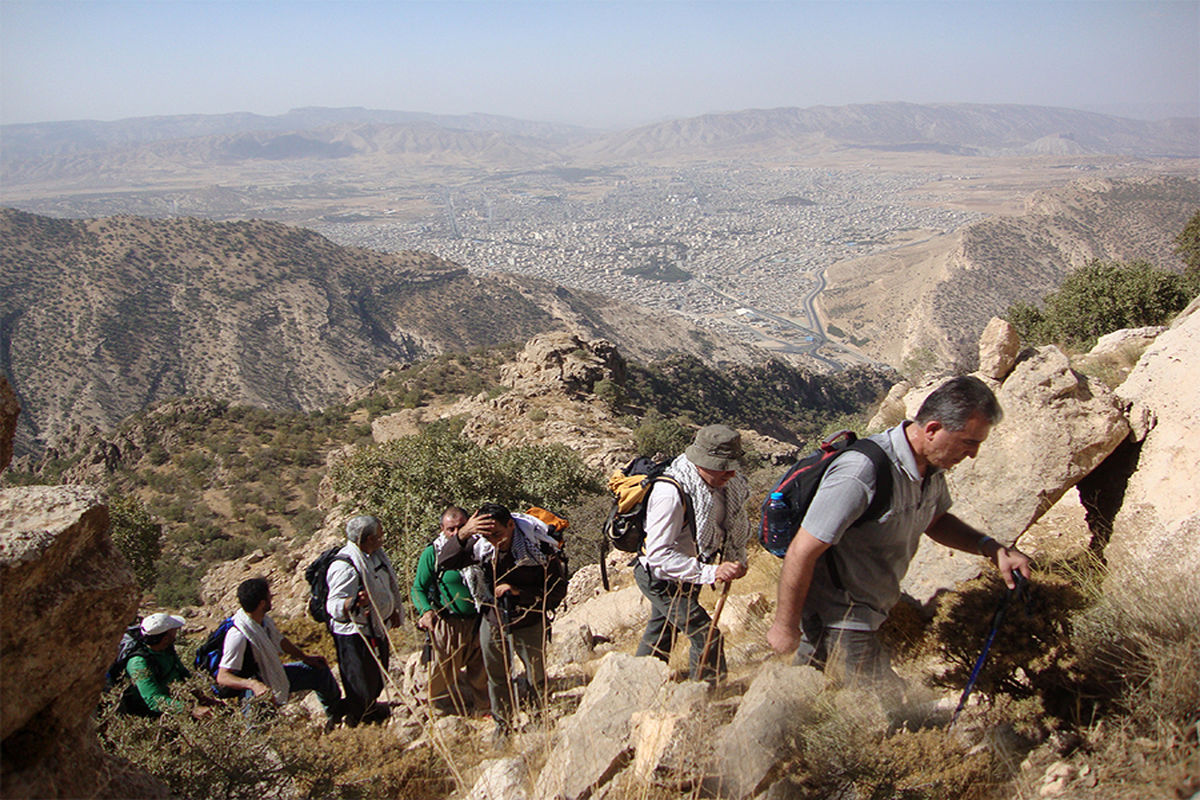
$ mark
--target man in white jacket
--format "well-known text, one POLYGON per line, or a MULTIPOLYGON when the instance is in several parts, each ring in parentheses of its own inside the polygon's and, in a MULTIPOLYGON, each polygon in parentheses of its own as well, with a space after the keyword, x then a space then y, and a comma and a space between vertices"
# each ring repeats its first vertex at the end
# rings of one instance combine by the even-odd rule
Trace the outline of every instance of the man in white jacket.
POLYGON ((739 432, 725 425, 709 425, 698 431, 692 444, 664 472, 672 481, 656 481, 647 498, 644 550, 635 561, 634 574, 636 583, 651 604, 651 614, 635 655, 651 655, 668 662, 677 635, 683 634, 691 641, 689 663, 692 680, 716 681, 724 676, 725 664, 721 632, 713 629, 713 621, 698 599, 702 586, 731 582, 746 574, 746 544, 750 528, 745 506, 749 497, 748 481, 738 470, 744 453, 739 432))
POLYGON ((373 723, 386 720, 390 712, 388 706, 376 702, 382 691, 390 654, 390 646, 387 629, 402 622, 401 595, 394 569, 382 547, 384 532, 380 521, 372 516, 356 516, 346 523, 347 543, 328 567, 327 578, 329 593, 326 606, 336 650, 340 676, 345 693, 345 723, 352 728, 362 722, 373 723))

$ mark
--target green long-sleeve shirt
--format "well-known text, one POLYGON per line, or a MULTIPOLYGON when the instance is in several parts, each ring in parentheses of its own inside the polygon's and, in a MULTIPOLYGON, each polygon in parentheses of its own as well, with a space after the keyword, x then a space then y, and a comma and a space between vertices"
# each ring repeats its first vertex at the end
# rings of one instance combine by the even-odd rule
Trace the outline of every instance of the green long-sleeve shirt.
POLYGON ((140 653, 131 657, 126 664, 126 671, 148 708, 155 712, 184 711, 188 706, 181 701, 171 697, 168 684, 174 681, 187 679, 189 673, 180 660, 174 646, 162 651, 144 650, 140 653))
POLYGON ((436 550, 431 544, 424 550, 419 558, 415 576, 411 591, 411 598, 418 615, 433 610, 460 616, 472 616, 477 613, 469 591, 458 570, 444 570, 439 577, 436 565, 436 550))

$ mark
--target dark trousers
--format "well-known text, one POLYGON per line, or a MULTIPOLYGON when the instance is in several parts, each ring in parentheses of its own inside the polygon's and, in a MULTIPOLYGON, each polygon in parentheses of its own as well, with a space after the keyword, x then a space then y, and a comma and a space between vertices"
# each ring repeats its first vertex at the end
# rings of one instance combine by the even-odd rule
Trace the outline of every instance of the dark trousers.
POLYGON ((802 619, 803 638, 793 663, 813 666, 823 670, 835 680, 848 686, 869 687, 890 691, 903 691, 903 680, 891 669, 890 653, 880 640, 877 632, 827 627, 816 614, 807 614, 802 619))
POLYGON ((635 655, 640 656, 652 655, 667 662, 678 634, 682 633, 690 639, 689 669, 692 680, 722 679, 726 671, 722 637, 719 630, 714 631, 705 664, 701 665, 700 661, 712 621, 708 613, 701 605, 698 598, 702 585, 656 579, 651 576, 639 560, 634 567, 635 581, 651 604, 651 614, 644 633, 635 655))
POLYGON ((517 691, 512 680, 513 655, 519 657, 525 667, 527 681, 530 687, 534 703, 540 707, 544 702, 545 675, 543 653, 545 642, 545 630, 543 621, 539 618, 536 622, 517 628, 497 626, 485 615, 481 622, 480 637, 483 664, 487 675, 487 687, 493 718, 499 727, 506 728, 512 724, 513 702, 516 698, 517 691))
POLYGON ((386 706, 375 704, 384 686, 384 677, 372 653, 372 649, 386 670, 389 662, 390 648, 387 638, 367 637, 371 644, 370 650, 362 636, 333 634, 340 676, 345 693, 344 720, 348 726, 353 727, 366 718, 367 722, 385 719, 391 713, 386 706))
MULTIPOLYGON (((341 716, 343 704, 341 692, 333 675, 328 667, 314 667, 302 662, 291 662, 283 665, 289 684, 289 692, 315 691, 327 717, 336 720, 341 716)), ((242 694, 245 705, 244 712, 249 717, 255 716, 254 692, 246 689, 242 694)), ((255 674, 257 680, 266 680, 259 674, 255 674)), ((270 698, 269 692, 265 697, 270 698)), ((268 704, 272 709, 274 705, 268 704)))

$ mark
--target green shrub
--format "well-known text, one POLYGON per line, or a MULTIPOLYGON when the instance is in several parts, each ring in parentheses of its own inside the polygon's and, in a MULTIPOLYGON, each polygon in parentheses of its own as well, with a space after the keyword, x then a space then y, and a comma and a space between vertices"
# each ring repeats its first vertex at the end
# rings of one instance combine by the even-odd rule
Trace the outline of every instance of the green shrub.
POLYGON ((110 534, 114 543, 130 564, 136 576, 139 587, 143 590, 150 590, 154 585, 157 577, 156 562, 160 556, 162 528, 153 518, 140 501, 131 496, 117 496, 109 502, 110 534))
POLYGON ((585 492, 598 487, 579 457, 564 447, 534 445, 512 449, 484 448, 461 436, 462 421, 443 420, 432 424, 418 434, 382 444, 365 446, 334 466, 330 474, 335 491, 347 498, 350 511, 376 515, 385 522, 387 537, 386 545, 403 583, 410 580, 412 565, 436 532, 440 513, 452 503, 470 509, 490 500, 517 510, 536 504, 553 510, 564 508, 585 492))
POLYGON ((1186 305, 1189 298, 1182 275, 1155 268, 1142 260, 1124 264, 1096 260, 1070 273, 1058 290, 1046 296, 1041 309, 1028 304, 1016 304, 1008 310, 1006 317, 1018 330, 1024 340, 1032 344, 1061 343, 1088 350, 1099 336, 1119 329, 1162 324, 1186 305))
POLYGON ((640 454, 653 455, 659 453, 672 457, 681 453, 691 442, 694 436, 694 427, 682 418, 667 418, 652 408, 642 419, 633 430, 635 449, 640 454))

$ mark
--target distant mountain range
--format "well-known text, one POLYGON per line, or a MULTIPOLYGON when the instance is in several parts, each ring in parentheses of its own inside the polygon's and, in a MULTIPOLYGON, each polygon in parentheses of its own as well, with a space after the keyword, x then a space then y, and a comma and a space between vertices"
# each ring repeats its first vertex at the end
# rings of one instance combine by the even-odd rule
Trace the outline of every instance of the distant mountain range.
POLYGON ((91 177, 137 179, 137 173, 203 165, 277 161, 352 161, 382 154, 418 157, 421 163, 523 167, 553 163, 602 163, 681 158, 776 157, 841 150, 926 151, 971 155, 1104 153, 1146 157, 1195 157, 1200 155, 1200 118, 1143 121, 1060 108, 1008 105, 878 103, 852 106, 750 110, 674 120, 614 133, 486 115, 454 116, 355 108, 294 110, 279 116, 241 114, 152 117, 107 122, 81 121, 12 125, 1 127, 0 177, 7 186, 91 177))

